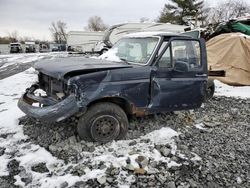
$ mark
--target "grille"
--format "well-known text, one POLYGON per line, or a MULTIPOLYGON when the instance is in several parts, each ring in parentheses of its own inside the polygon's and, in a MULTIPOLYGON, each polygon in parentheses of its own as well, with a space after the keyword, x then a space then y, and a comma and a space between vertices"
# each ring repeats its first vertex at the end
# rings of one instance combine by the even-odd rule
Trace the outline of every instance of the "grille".
POLYGON ((63 92, 64 94, 67 88, 66 87, 67 85, 62 81, 49 76, 41 73, 39 75, 39 84, 40 88, 44 90, 47 94, 48 96, 52 96, 52 97, 57 99, 56 93, 63 92))

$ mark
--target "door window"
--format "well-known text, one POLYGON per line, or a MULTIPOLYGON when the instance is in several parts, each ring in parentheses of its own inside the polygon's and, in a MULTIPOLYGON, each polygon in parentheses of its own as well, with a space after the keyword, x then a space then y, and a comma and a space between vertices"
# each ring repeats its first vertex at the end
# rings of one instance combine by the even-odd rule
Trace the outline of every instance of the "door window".
POLYGON ((201 66, 200 49, 200 45, 198 41, 186 40, 173 40, 169 46, 163 54, 158 63, 159 67, 167 67, 169 68, 174 66, 177 67, 182 67, 182 70, 185 70, 185 72, 191 71, 200 67, 201 66))
POLYGON ((184 40, 176 40, 171 42, 173 59, 174 63, 185 63, 188 67, 189 70, 194 68, 198 68, 201 64, 200 59, 200 46, 198 41, 184 40))
POLYGON ((158 63, 159 67, 170 68, 172 67, 171 55, 170 51, 170 47, 169 46, 163 54, 158 63))

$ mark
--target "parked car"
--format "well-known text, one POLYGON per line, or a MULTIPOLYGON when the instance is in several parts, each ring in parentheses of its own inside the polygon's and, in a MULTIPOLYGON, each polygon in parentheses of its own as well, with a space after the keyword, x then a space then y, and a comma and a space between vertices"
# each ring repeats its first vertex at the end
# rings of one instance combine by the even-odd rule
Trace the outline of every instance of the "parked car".
POLYGON ((205 99, 207 90, 208 76, 205 40, 182 35, 157 32, 131 34, 121 39, 106 53, 102 55, 99 59, 79 57, 74 57, 45 60, 39 62, 34 66, 39 73, 38 78, 38 82, 31 86, 20 99, 18 103, 19 108, 29 116, 46 121, 58 122, 72 116, 79 118, 77 130, 80 138, 90 141, 95 141, 103 143, 118 139, 124 138, 128 129, 130 116, 143 116, 154 113, 199 108, 205 99), (37 89, 41 89, 45 91, 47 96, 43 97, 33 94, 37 89), (33 106, 32 103, 40 103, 40 107, 33 106))
POLYGON ((28 53, 35 53, 36 51, 36 47, 35 42, 25 42, 25 52, 28 53))
POLYGON ((66 44, 57 44, 52 47, 52 52, 55 52, 66 51, 66 44))
POLYGON ((39 42, 39 52, 42 53, 46 52, 50 52, 50 47, 49 43, 45 42, 41 42, 40 44, 39 42))
POLYGON ((10 53, 22 53, 23 52, 21 43, 10 43, 10 53))

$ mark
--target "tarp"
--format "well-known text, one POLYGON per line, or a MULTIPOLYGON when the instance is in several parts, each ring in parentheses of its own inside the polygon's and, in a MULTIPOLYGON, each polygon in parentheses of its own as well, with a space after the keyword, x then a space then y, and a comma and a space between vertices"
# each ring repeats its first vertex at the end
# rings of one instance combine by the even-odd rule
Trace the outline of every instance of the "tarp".
POLYGON ((237 22, 235 23, 234 23, 231 25, 233 33, 234 32, 239 32, 243 33, 247 35, 250 35, 250 26, 245 24, 239 23, 241 22, 237 22))
POLYGON ((239 32, 247 35, 250 35, 250 25, 245 24, 238 21, 230 21, 224 24, 219 25, 214 32, 215 33, 212 33, 209 37, 210 39, 218 35, 225 33, 239 32))
POLYGON ((222 77, 215 78, 227 84, 232 85, 250 85, 250 37, 241 33, 229 33, 227 34, 222 34, 215 37, 209 40, 206 44, 207 48, 208 64, 208 69, 213 70, 225 70, 227 76, 222 77))

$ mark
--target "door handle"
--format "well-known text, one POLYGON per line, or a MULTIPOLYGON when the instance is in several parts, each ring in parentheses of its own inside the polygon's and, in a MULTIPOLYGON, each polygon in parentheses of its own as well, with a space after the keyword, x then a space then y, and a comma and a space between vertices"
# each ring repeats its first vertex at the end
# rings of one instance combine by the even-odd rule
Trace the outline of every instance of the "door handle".
POLYGON ((199 77, 207 77, 207 74, 197 74, 194 76, 199 77))

